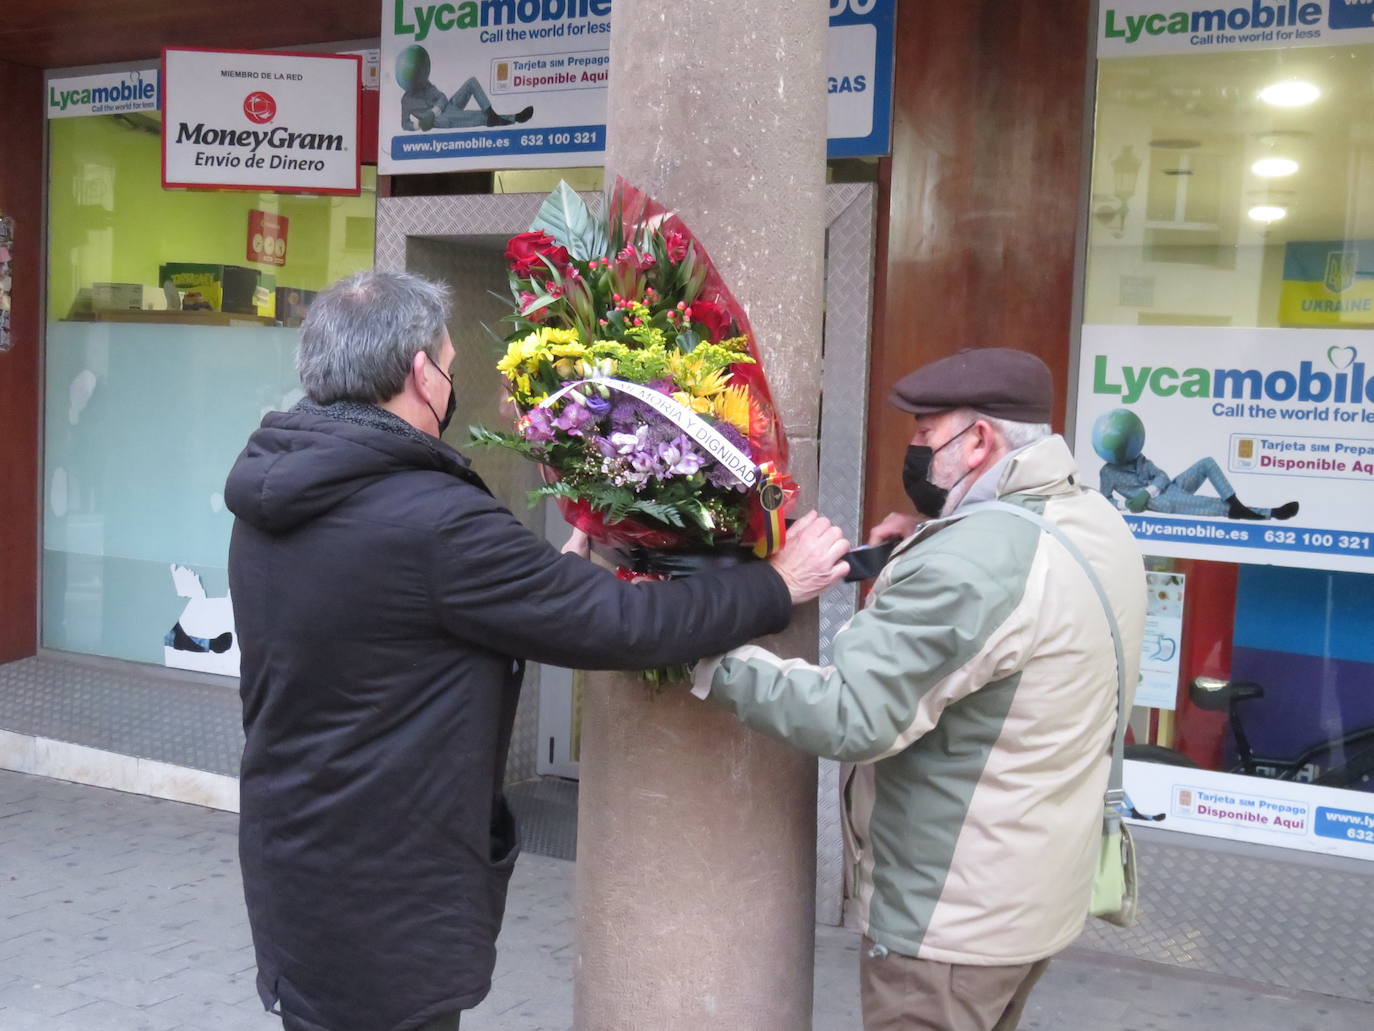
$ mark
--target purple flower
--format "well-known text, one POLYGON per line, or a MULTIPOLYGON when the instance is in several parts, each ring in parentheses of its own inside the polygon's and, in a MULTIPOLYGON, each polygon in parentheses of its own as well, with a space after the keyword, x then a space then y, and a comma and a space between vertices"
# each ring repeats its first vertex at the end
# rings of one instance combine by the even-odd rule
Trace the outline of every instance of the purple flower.
POLYGON ((690 476, 699 471, 705 463, 705 458, 693 448, 689 439, 684 435, 679 435, 670 442, 658 446, 658 454, 666 473, 670 475, 690 476))
POLYGON ((721 419, 714 424, 714 428, 732 444, 746 455, 752 457, 750 447, 743 433, 731 423, 721 419))
POLYGON ((554 427, 561 429, 574 436, 582 436, 584 430, 588 425, 596 423, 596 417, 583 405, 575 401, 570 400, 563 408, 560 414, 551 422, 554 427))
POLYGON ((657 447, 651 439, 648 427, 641 425, 632 433, 615 432, 608 438, 615 448, 619 461, 641 479, 650 475, 658 475, 663 471, 657 452, 657 447))
MULTIPOLYGON (((744 492, 748 490, 723 464, 717 461, 712 461, 706 471, 707 481, 714 486, 744 492)), ((731 443, 747 456, 752 456, 748 443, 744 435, 732 424, 722 420, 715 424, 715 429, 731 443)))
POLYGON ((747 492, 748 487, 742 483, 721 463, 713 462, 706 470, 706 479, 711 485, 725 489, 732 489, 742 493, 747 492))
POLYGON ((598 418, 605 415, 610 411, 612 406, 609 400, 594 393, 589 393, 586 399, 586 407, 598 418))
POLYGON ((526 414, 522 421, 522 428, 525 439, 532 443, 547 443, 554 439, 552 419, 547 408, 535 407, 526 414))
POLYGON ((637 427, 648 423, 655 414, 649 407, 636 399, 625 395, 619 395, 612 403, 610 415, 613 430, 624 432, 633 432, 637 427))
POLYGON ((650 388, 666 395, 671 395, 676 392, 678 388, 672 379, 668 378, 664 378, 652 381, 648 385, 650 388))
POLYGON ((642 425, 633 432, 613 432, 609 439, 617 454, 621 456, 628 456, 638 451, 642 450, 647 441, 648 428, 642 425))

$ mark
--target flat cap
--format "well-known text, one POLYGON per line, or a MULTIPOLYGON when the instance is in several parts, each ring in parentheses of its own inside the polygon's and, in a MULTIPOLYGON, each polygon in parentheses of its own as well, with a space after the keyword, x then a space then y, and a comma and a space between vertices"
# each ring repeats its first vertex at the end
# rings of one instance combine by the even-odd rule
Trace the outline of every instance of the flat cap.
POLYGON ((1020 422, 1049 423, 1053 404, 1053 384, 1050 370, 1041 359, 1027 352, 1006 348, 967 349, 919 368, 898 381, 892 389, 889 401, 898 409, 915 414, 929 414, 967 407, 990 417, 1020 422))

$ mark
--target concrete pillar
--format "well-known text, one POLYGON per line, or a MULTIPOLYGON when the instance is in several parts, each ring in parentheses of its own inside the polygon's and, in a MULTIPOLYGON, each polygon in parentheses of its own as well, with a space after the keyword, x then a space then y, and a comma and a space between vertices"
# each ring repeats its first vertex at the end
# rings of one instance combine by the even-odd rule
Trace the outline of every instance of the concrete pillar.
MULTIPOLYGON (((814 922, 816 762, 746 729, 714 707, 671 687, 654 698, 633 677, 592 675, 584 699, 576 900, 578 944, 574 1025, 578 1031, 805 1031, 811 1027, 814 922)), ((618 173, 678 212, 702 241, 751 319, 792 445, 792 467, 808 507, 815 504, 823 289, 826 5, 818 0, 617 0, 612 25, 607 182, 618 173)), ((763 643, 785 654, 815 656, 815 606, 778 639, 763 643)))

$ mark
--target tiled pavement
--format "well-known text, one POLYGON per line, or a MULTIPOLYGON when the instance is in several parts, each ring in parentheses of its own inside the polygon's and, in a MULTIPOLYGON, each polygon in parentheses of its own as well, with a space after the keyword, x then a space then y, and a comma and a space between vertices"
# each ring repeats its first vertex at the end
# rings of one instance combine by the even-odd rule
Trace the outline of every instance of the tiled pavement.
MULTIPOLYGON (((0 771, 0 1031, 271 1031, 281 1025, 261 1011, 253 986, 253 967, 235 857, 236 817, 224 813, 0 771)), ((1159 1031, 1244 1028, 1262 1031, 1363 1031, 1374 1026, 1374 1006, 1075 948, 1055 962, 1033 998, 1022 1028, 1062 1031, 1159 1031)), ((526 855, 516 870, 492 995, 463 1020, 464 1031, 567 1031, 570 1024, 572 954, 571 863, 526 855)), ((857 1031, 856 944, 851 932, 820 927, 817 944, 815 1031, 857 1031)), ((1302 934, 1297 927, 1276 929, 1281 936, 1302 934)))

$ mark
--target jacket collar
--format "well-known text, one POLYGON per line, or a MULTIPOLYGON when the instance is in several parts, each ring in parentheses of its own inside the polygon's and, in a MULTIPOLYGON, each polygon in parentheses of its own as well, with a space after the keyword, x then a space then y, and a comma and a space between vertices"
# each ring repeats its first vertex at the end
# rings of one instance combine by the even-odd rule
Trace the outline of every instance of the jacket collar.
POLYGON ((1079 492, 1076 463, 1062 436, 1054 435, 1009 453, 977 480, 951 516, 967 505, 994 500, 1015 494, 1031 494, 1037 496, 1049 496, 1079 492))

